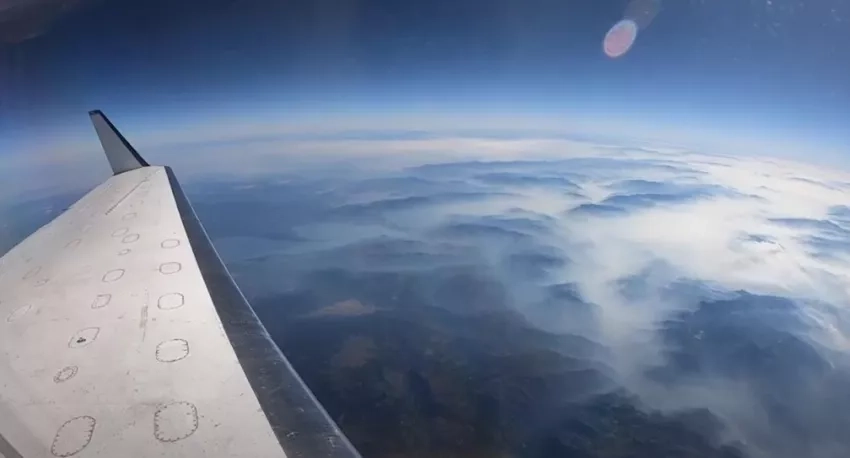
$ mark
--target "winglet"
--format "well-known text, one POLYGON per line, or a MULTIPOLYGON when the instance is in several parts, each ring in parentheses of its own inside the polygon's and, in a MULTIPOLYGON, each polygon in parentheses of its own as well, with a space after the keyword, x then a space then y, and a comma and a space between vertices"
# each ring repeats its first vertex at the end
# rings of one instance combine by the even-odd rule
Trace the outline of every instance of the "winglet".
POLYGON ((113 171, 114 175, 144 167, 150 166, 138 153, 100 110, 92 110, 89 114, 102 146, 113 171))

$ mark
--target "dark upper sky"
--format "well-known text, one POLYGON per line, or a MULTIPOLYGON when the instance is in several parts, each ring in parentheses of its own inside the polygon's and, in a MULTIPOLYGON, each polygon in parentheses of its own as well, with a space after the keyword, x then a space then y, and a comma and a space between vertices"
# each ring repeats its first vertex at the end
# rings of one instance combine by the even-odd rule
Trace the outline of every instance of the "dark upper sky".
POLYGON ((0 7, 0 37, 7 42, 0 44, 0 134, 36 124, 43 132, 93 107, 146 119, 172 121, 194 116, 262 110, 344 110, 352 113, 410 109, 423 105, 438 111, 582 112, 639 117, 653 116, 665 122, 732 126, 746 124, 766 132, 800 132, 804 135, 834 137, 847 145, 842 129, 850 115, 850 3, 840 0, 638 0, 639 10, 658 6, 658 16, 641 30, 631 51, 616 61, 602 53, 602 40, 609 28, 636 8, 624 0, 288 0, 87 1, 16 0, 11 7, 0 7))

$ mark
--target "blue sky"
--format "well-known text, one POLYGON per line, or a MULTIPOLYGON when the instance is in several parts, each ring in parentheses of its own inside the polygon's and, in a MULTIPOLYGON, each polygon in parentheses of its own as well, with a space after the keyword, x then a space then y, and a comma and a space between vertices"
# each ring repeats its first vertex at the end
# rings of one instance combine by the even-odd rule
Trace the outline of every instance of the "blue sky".
MULTIPOLYGON (((836 0, 800 3, 787 0, 717 1, 480 0, 412 2, 386 0, 306 1, 274 2, 269 0, 172 2, 161 0, 132 3, 105 0, 81 3, 56 17, 43 6, 52 2, 21 2, 47 18, 24 39, 17 35, 0 44, 0 137, 4 154, 90 144, 86 110, 102 108, 127 130, 155 143, 157 138, 178 140, 172 132, 182 130, 184 142, 214 139, 221 130, 270 133, 329 117, 328 129, 372 120, 374 129, 386 129, 403 120, 419 120, 425 130, 449 120, 481 124, 481 119, 580 119, 605 129, 678 133, 679 138, 698 130, 706 136, 793 143, 816 149, 841 149, 850 144, 844 124, 850 117, 850 49, 840 46, 850 40, 850 4, 836 0), (641 31, 633 49, 621 59, 611 60, 602 53, 602 39, 609 27, 632 11, 650 6, 660 11, 641 31)), ((0 12, 0 23, 12 23, 17 18, 8 10, 0 12)))

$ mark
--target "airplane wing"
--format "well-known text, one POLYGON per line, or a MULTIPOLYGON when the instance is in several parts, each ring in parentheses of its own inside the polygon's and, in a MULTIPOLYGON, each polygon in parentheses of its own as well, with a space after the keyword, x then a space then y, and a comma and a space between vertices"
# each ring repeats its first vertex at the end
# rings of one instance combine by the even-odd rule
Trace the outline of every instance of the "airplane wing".
POLYGON ((202 456, 253 457, 355 457, 359 456, 278 349, 225 268, 170 167, 149 166, 99 110, 89 113, 115 175, 0 258, 0 455, 4 457, 198 457, 202 456))

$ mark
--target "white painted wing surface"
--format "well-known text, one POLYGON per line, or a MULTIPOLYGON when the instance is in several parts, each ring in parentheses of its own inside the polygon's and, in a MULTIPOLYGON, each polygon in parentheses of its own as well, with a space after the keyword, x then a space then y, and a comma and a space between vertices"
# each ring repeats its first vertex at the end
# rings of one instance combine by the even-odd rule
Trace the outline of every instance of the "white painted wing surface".
MULTIPOLYGON (((19 244, 0 260, 0 455, 6 458, 55 456, 142 457, 152 456, 357 457, 356 453, 268 336, 218 258, 170 168, 151 167, 142 161, 134 166, 129 159, 110 160, 117 174, 82 198, 66 212, 19 244)), ((97 130, 107 151, 129 145, 103 116, 103 120, 122 142, 103 142, 105 133, 97 130)), ((100 112, 92 113, 96 126, 100 112)))

